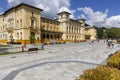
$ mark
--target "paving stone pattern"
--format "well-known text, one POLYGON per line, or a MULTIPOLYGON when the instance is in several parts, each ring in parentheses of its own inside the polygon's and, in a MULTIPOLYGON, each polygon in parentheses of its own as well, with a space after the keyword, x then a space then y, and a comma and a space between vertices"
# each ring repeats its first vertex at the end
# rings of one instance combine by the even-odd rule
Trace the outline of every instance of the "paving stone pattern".
POLYGON ((44 46, 44 50, 42 50, 35 52, 26 52, 21 54, 17 54, 2 56, 0 56, 1 63, 0 64, 0 80, 73 80, 81 74, 82 74, 84 70, 92 68, 94 68, 100 64, 103 64, 106 60, 110 54, 112 54, 118 50, 120 49, 120 45, 119 44, 115 44, 114 48, 107 48, 106 43, 103 42, 105 41, 95 42, 93 44, 89 44, 89 40, 88 42, 74 43, 60 44, 50 45, 46 45, 44 46))

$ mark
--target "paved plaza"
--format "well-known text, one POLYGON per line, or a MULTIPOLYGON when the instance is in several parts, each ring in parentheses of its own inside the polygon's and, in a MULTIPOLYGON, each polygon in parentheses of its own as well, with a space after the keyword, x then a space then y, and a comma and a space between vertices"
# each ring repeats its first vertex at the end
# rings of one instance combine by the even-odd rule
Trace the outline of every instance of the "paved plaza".
POLYGON ((0 56, 0 80, 73 80, 81 74, 82 74, 84 70, 92 68, 94 68, 100 64, 104 64, 104 63, 108 57, 108 55, 112 54, 118 50, 120 49, 120 45, 119 44, 115 44, 113 48, 107 48, 106 42, 105 44, 104 41, 96 42, 92 43, 94 44, 89 44, 89 41, 86 42, 76 43, 57 44, 53 45, 46 45, 44 46, 44 50, 42 50, 35 52, 27 52, 18 54, 14 54, 2 56, 0 56))

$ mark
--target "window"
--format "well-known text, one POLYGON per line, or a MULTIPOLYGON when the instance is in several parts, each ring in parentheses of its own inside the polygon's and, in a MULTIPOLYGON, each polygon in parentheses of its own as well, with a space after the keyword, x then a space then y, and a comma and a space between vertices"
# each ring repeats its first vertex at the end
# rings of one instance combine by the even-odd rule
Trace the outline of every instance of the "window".
POLYGON ((5 39, 7 39, 7 33, 5 36, 5 39))
POLYGON ((51 35, 51 39, 53 39, 53 35, 51 35))
POLYGON ((68 26, 67 28, 67 33, 68 31, 68 26))
POLYGON ((22 32, 19 33, 22 35, 22 32))
POLYGON ((34 20, 32 18, 31 23, 31 27, 35 26, 34 25, 34 20))
POLYGON ((3 40, 4 38, 4 33, 3 35, 3 40))
POLYGON ((43 40, 45 38, 45 34, 43 34, 43 40))
POLYGON ((17 27, 19 27, 19 21, 17 19, 17 27))
POLYGON ((19 40, 19 33, 17 33, 17 37, 19 40))
POLYGON ((49 39, 49 34, 47 34, 47 39, 49 39))
POLYGON ((57 36, 58 40, 60 37, 58 34, 57 36))
POLYGON ((52 26, 51 25, 50 30, 52 30, 52 26))
POLYGON ((2 35, 0 35, 0 40, 2 37, 2 35))
POLYGON ((4 27, 3 25, 3 29, 4 31, 4 27))
POLYGON ((20 27, 22 27, 22 19, 20 19, 20 27))
POLYGON ((44 18, 43 21, 44 22, 45 22, 44 18))
POLYGON ((66 39, 68 39, 68 35, 67 34, 66 39))

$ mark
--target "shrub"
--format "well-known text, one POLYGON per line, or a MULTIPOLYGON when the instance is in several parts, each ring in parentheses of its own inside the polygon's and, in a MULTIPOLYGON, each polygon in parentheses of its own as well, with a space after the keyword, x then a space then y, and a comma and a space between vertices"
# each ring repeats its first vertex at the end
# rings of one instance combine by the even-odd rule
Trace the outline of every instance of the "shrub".
POLYGON ((120 71, 120 51, 116 52, 114 55, 110 56, 110 57, 107 62, 107 64, 108 66, 118 68, 120 71))
POLYGON ((117 69, 105 66, 98 66, 97 68, 93 69, 91 69, 84 71, 83 75, 80 76, 80 79, 77 80, 120 80, 120 71, 117 69))

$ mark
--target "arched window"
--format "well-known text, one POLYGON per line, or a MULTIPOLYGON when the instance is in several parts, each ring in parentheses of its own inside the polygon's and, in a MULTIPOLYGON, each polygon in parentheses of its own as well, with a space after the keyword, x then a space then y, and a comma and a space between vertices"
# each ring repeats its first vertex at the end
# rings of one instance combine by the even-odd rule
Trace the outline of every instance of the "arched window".
POLYGON ((58 40, 60 37, 58 34, 57 36, 58 40))
POLYGON ((49 34, 47 34, 47 39, 49 39, 49 34))
POLYGON ((45 34, 43 34, 43 40, 45 38, 45 34))
POLYGON ((53 39, 53 35, 51 35, 51 39, 53 39))

